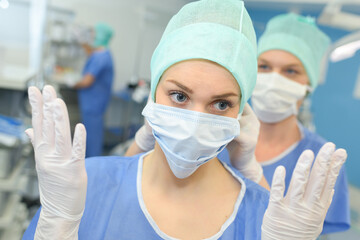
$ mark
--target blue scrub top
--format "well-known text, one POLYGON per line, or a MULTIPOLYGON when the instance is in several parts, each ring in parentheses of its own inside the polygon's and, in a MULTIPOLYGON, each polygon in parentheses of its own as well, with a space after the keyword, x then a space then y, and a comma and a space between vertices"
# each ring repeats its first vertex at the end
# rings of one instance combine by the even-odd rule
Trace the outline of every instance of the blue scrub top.
MULTIPOLYGON (((299 157, 304 150, 309 149, 313 151, 316 156, 321 147, 327 142, 318 135, 310 131, 299 124, 299 127, 302 133, 303 137, 300 141, 292 146, 282 154, 279 156, 262 164, 264 175, 270 186, 271 185, 274 172, 277 167, 281 165, 286 168, 286 176, 285 180, 286 186, 285 193, 286 193, 296 164, 299 157)), ((346 176, 345 167, 342 167, 335 185, 335 191, 333 199, 325 219, 323 230, 321 234, 325 234, 348 230, 350 227, 350 213, 349 198, 347 178, 346 176)), ((217 157, 225 162, 230 163, 228 151, 224 151, 217 157)))
POLYGON ((96 51, 91 54, 88 59, 83 70, 83 76, 90 74, 95 78, 94 82, 91 86, 87 88, 83 88, 78 90, 78 95, 80 108, 82 113, 103 114, 110 99, 111 93, 111 89, 114 77, 114 71, 113 62, 111 54, 109 50, 106 49, 101 51, 96 51))
MULTIPOLYGON (((175 239, 168 236, 159 229, 147 211, 142 199, 141 188, 142 164, 142 155, 138 155, 133 157, 99 157, 86 159, 86 166, 88 178, 88 183, 86 205, 79 229, 79 239, 84 239, 88 240, 95 239, 124 239, 129 240, 150 239, 175 239)), ((220 239, 225 240, 244 239, 261 240, 261 227, 263 216, 268 205, 269 193, 264 189, 250 180, 239 178, 237 170, 224 164, 225 168, 238 179, 242 186, 238 199, 234 207, 234 212, 224 224, 219 232, 208 239, 220 239)), ((31 222, 23 237, 24 240, 33 239, 40 212, 40 209, 31 222)))

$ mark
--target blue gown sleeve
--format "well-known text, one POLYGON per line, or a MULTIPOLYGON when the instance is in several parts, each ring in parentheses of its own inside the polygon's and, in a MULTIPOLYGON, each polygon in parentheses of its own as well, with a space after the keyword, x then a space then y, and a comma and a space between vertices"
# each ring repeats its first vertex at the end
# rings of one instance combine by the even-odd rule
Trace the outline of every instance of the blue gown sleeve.
POLYGON ((107 62, 105 56, 104 58, 104 54, 98 54, 94 53, 97 55, 92 56, 91 61, 90 59, 84 70, 83 75, 87 75, 88 74, 92 75, 95 79, 98 78, 101 72, 105 67, 107 62))
POLYGON ((346 174, 345 167, 343 166, 339 174, 337 181, 335 185, 335 191, 333 199, 325 219, 322 234, 327 234, 342 231, 347 231, 350 227, 350 210, 349 201, 348 184, 346 174))
POLYGON ((39 208, 39 209, 31 221, 22 238, 22 240, 33 240, 34 238, 36 229, 40 214, 41 208, 39 208))

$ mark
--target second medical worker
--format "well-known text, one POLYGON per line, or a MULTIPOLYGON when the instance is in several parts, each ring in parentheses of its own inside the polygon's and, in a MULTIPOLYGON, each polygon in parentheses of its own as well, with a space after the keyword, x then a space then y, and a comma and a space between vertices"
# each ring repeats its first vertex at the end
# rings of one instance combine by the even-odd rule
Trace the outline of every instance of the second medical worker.
POLYGON ((112 85, 114 77, 114 69, 112 56, 108 47, 110 41, 113 35, 113 31, 111 27, 103 23, 98 23, 94 29, 94 39, 93 44, 82 44, 83 47, 88 56, 86 63, 83 70, 83 78, 73 87, 78 89, 78 96, 82 123, 84 124, 87 130, 87 144, 86 155, 87 157, 100 156, 103 152, 104 119, 105 112, 110 100, 112 85))
MULTIPOLYGON (((261 163, 265 177, 270 185, 276 168, 281 165, 286 168, 286 190, 289 186, 291 177, 298 158, 305 149, 310 149, 316 154, 326 141, 321 137, 305 128, 297 119, 299 109, 305 97, 316 89, 319 80, 321 63, 330 42, 329 37, 318 28, 313 18, 301 16, 291 13, 276 16, 269 21, 263 34, 260 38, 258 44, 258 72, 257 83, 252 96, 252 107, 260 122, 260 131, 255 153, 257 161, 261 163)), ((335 188, 335 194, 324 223, 323 234, 347 230, 350 226, 350 213, 347 179, 344 166, 339 175, 335 188)))

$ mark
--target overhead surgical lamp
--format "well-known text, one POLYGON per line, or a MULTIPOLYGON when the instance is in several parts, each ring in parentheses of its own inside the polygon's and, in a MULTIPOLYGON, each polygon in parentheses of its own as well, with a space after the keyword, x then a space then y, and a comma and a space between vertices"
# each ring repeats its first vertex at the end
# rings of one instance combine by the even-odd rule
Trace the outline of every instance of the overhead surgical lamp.
POLYGON ((360 31, 354 33, 352 33, 342 38, 335 43, 334 43, 330 53, 330 59, 332 62, 336 62, 349 58, 353 57, 358 50, 360 50, 360 31))

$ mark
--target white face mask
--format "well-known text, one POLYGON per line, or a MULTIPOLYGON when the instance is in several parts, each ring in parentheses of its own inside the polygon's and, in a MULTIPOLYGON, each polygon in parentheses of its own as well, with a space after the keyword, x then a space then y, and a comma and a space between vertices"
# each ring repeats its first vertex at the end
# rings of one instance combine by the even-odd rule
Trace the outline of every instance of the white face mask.
POLYGON ((254 111, 257 116, 262 122, 271 123, 279 122, 293 115, 298 115, 297 101, 304 98, 308 89, 309 91, 310 89, 307 85, 303 85, 286 78, 279 74, 275 72, 269 73, 258 73, 257 81, 252 97, 252 106, 254 111))
POLYGON ((238 120, 234 118, 227 117, 204 113, 193 111, 157 104, 150 100, 144 109, 142 113, 152 128, 154 136, 164 153, 171 169, 174 175, 178 178, 186 178, 196 171, 200 166, 218 155, 226 146, 231 141, 240 134, 240 126, 238 120))

